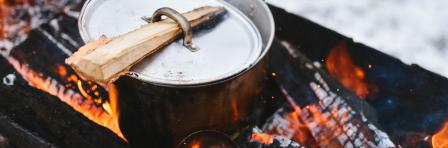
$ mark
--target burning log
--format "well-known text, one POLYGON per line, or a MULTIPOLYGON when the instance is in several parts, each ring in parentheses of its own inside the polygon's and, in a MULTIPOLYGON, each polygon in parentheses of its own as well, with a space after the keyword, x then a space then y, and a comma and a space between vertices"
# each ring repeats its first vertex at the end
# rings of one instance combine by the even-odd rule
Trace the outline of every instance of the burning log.
POLYGON ((0 86, 0 92, 2 92, 0 99, 1 112, 9 116, 25 127, 38 133, 46 139, 59 146, 66 147, 128 147, 124 141, 116 135, 104 128, 97 125, 84 117, 54 97, 39 91, 30 89, 20 89, 0 86))
POLYGON ((298 142, 305 147, 319 147, 318 143, 313 137, 310 130, 300 119, 300 113, 297 107, 293 107, 288 105, 282 108, 278 109, 263 125, 263 129, 267 134, 274 135, 278 135, 283 136, 287 138, 292 139, 298 142))
MULTIPOLYGON (((420 147, 415 144, 408 143, 409 139, 414 139, 410 141, 424 141, 430 143, 431 139, 424 135, 434 134, 443 127, 443 123, 447 120, 448 115, 448 111, 446 110, 448 93, 445 88, 448 88, 448 80, 447 78, 426 70, 415 64, 410 65, 377 50, 362 44, 354 42, 354 40, 304 18, 287 12, 277 7, 271 6, 272 11, 278 28, 276 31, 276 37, 287 41, 297 48, 312 61, 321 65, 323 69, 328 68, 327 63, 330 57, 340 60, 348 55, 353 63, 347 66, 352 67, 352 71, 345 71, 363 80, 367 85, 368 94, 365 100, 373 107, 378 115, 378 122, 381 126, 396 143, 404 147, 420 147), (346 50, 334 49, 340 47, 341 42, 345 42, 346 50), (356 72, 359 67, 364 73, 356 72), (335 53, 343 56, 333 56, 335 53)), ((306 101, 309 97, 300 97, 295 95, 295 92, 289 90, 289 94, 306 101)), ((337 76, 333 74, 340 82, 344 81, 345 74, 337 76)), ((350 88, 355 92, 366 92, 358 90, 366 90, 364 86, 356 89, 350 88)), ((366 117, 373 123, 372 118, 366 117)), ((358 93, 361 96, 366 93, 358 93)), ((341 65, 340 66, 345 67, 348 65, 341 65)))
MULTIPOLYGON (((129 33, 113 38, 110 40, 103 38, 98 41, 92 42, 81 48, 76 53, 66 60, 66 63, 72 66, 75 71, 84 79, 91 80, 101 83, 106 84, 117 79, 121 75, 127 72, 132 66, 145 57, 155 52, 174 41, 181 33, 181 27, 170 19, 159 22, 151 23, 129 33)), ((188 20, 193 28, 205 23, 223 14, 226 10, 222 7, 202 7, 182 15, 188 20)))
MULTIPOLYGON (((0 113, 6 115, 13 121, 17 123, 24 128, 36 133, 41 137, 49 142, 61 147, 128 147, 128 145, 119 137, 110 131, 94 123, 62 102, 57 98, 48 94, 25 85, 19 85, 19 83, 27 82, 18 76, 13 79, 4 76, 8 73, 13 72, 14 68, 7 63, 4 58, 0 58, 0 63, 3 67, 0 73, 3 79, 9 79, 14 86, 2 85, 6 83, 0 84, 0 91, 2 95, 0 95, 0 113)), ((15 141, 23 140, 11 137, 10 141, 12 145, 17 144, 21 146, 22 143, 15 143, 15 141)), ((7 134, 8 132, 0 131, 3 134, 7 134)), ((2 124, 1 127, 9 127, 2 124)), ((9 137, 11 135, 3 135, 9 137)), ((30 134, 28 137, 32 137, 30 134)), ((10 130, 14 129, 8 128, 10 130)))
MULTIPOLYGON (((287 65, 279 65, 271 66, 278 72, 277 76, 285 74, 285 76, 277 78, 277 81, 292 81, 286 79, 291 79, 295 82, 299 81, 297 77, 289 77, 286 75, 297 72, 291 72, 291 70, 298 70, 298 73, 306 78, 305 82, 291 84, 289 83, 282 83, 280 84, 290 84, 282 89, 289 100, 289 106, 292 106, 297 114, 297 118, 291 118, 299 121, 308 128, 312 136, 321 147, 395 147, 391 139, 384 132, 377 128, 375 121, 374 110, 367 104, 358 99, 356 95, 347 90, 334 80, 326 73, 318 68, 289 43, 285 41, 278 41, 273 45, 277 50, 271 55, 275 62, 288 63, 287 65), (307 88, 302 90, 311 89, 314 95, 306 96, 314 98, 309 102, 300 107, 295 102, 299 104, 303 102, 297 98, 290 96, 289 93, 294 91, 290 88, 298 88, 302 87, 307 88), (287 68, 283 68, 290 66, 296 69, 287 68), (290 70, 290 72, 285 72, 285 70, 290 70), (302 84, 308 84, 306 87, 302 84)), ((273 128, 278 128, 281 124, 276 125, 267 125, 267 132, 273 128)), ((282 124, 289 124, 296 121, 290 121, 291 119, 282 124)), ((287 118, 284 115, 281 119, 287 118)))
POLYGON ((244 148, 298 148, 302 146, 298 143, 285 137, 275 135, 271 135, 263 133, 263 131, 257 127, 253 127, 242 131, 239 133, 241 133, 235 141, 239 144, 239 147, 244 148))
MULTIPOLYGON (((97 84, 80 79, 69 66, 64 64, 64 60, 71 51, 68 49, 76 49, 71 45, 61 40, 55 40, 56 36, 66 36, 65 41, 77 41, 81 42, 77 33, 75 27, 69 27, 76 25, 76 20, 69 17, 61 17, 62 19, 56 18, 57 26, 46 24, 37 29, 31 31, 27 39, 21 44, 10 51, 8 55, 4 55, 8 62, 14 68, 4 75, 12 76, 16 78, 17 82, 9 84, 20 87, 23 86, 31 86, 44 92, 58 97, 61 101, 66 103, 89 119, 100 125, 108 128, 113 131, 118 135, 123 137, 119 128, 116 117, 111 114, 107 93, 104 89, 97 84)), ((5 72, 5 68, 0 71, 5 72)))
POLYGON ((331 50, 325 62, 327 68, 330 74, 340 81, 345 87, 353 91, 356 95, 362 99, 366 99, 367 95, 371 94, 374 87, 370 86, 365 80, 365 72, 359 67, 353 64, 352 60, 347 50, 347 46, 345 42, 341 42, 333 48, 331 50))

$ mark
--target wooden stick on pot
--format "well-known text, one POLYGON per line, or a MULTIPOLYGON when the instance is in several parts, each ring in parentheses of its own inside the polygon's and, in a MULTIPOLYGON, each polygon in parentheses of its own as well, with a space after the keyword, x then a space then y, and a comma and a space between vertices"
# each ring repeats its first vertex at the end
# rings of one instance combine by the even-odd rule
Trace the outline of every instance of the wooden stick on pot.
POLYGON ((207 22, 225 13, 225 9, 222 7, 205 6, 183 14, 182 16, 173 10, 168 8, 164 8, 157 10, 153 17, 152 23, 145 25, 138 29, 117 37, 110 39, 104 36, 97 40, 89 43, 82 47, 70 57, 66 61, 83 79, 90 80, 103 84, 107 84, 117 79, 122 75, 129 71, 130 68, 141 60, 162 48, 168 45, 178 38, 183 31, 185 35, 184 42, 184 46, 189 47, 190 50, 195 50, 191 43, 191 29, 207 22), (175 19, 167 19, 159 22, 161 15, 166 15, 169 17, 175 19))

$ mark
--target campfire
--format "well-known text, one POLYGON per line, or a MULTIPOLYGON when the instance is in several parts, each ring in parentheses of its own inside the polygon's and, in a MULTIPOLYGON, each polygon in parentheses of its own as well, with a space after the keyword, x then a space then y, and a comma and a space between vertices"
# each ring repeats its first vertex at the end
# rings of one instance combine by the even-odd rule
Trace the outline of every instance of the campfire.
POLYGON ((447 147, 448 145, 447 138, 448 140, 448 123, 445 123, 445 124, 442 129, 438 132, 432 137, 432 141, 433 147, 447 147))
MULTIPOLYGON (((228 136, 240 147, 421 147, 432 147, 436 148, 448 146, 448 113, 446 109, 448 93, 443 90, 448 87, 448 79, 427 71, 415 65, 406 65, 394 58, 377 51, 302 18, 275 7, 271 7, 277 23, 277 33, 270 59, 268 80, 254 112, 247 121, 252 126, 228 136)), ((0 38, 1 49, 0 94, 7 94, 0 97, 0 106, 5 108, 0 109, 0 145, 21 147, 22 142, 39 141, 40 146, 84 147, 130 147, 120 128, 118 120, 119 113, 117 91, 112 85, 106 89, 99 84, 81 79, 64 61, 68 57, 83 44, 77 30, 77 15, 82 5, 82 1, 56 0, 10 0, 0 2, 1 15, 0 38), (21 136, 12 133, 22 133, 27 136, 21 136), (37 125, 30 122, 43 124, 37 125)), ((234 118, 238 120, 239 116, 236 102, 232 102, 234 118)))
MULTIPOLYGON (((349 54, 348 53, 345 43, 340 43, 333 48, 330 52, 325 61, 325 64, 330 74, 340 81, 345 87, 351 90, 356 93, 356 95, 363 99, 373 91, 365 81, 365 72, 361 68, 357 66, 353 63, 349 54)), ((372 68, 372 65, 369 65, 369 68, 372 68)))

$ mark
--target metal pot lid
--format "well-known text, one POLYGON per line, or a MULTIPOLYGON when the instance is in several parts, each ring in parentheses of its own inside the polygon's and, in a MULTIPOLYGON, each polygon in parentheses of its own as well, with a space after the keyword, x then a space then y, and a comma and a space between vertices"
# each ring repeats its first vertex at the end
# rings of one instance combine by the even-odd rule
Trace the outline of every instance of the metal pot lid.
POLYGON ((84 6, 79 21, 79 27, 82 38, 86 42, 98 39, 101 35, 105 35, 110 38, 136 29, 147 23, 140 18, 143 16, 151 16, 157 8, 166 7, 170 7, 182 13, 204 6, 222 6, 226 8, 227 13, 217 25, 205 31, 195 32, 193 36, 193 43, 201 49, 196 52, 192 52, 184 47, 181 40, 176 41, 152 56, 146 58, 136 65, 130 71, 130 76, 154 84, 180 86, 191 86, 211 83, 234 76, 247 70, 254 65, 262 54, 262 41, 260 33, 252 22, 244 14, 234 7, 226 2, 221 0, 88 0, 84 6))

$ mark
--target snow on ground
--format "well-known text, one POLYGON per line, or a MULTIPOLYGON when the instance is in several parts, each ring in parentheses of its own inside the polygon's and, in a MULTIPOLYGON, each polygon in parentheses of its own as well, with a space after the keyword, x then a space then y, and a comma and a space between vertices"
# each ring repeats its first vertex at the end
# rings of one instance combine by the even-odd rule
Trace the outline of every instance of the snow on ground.
POLYGON ((311 20, 347 36, 354 38, 355 41, 360 42, 375 48, 400 59, 404 62, 410 64, 415 63, 429 70, 448 77, 448 0, 268 0, 269 3, 282 7, 291 12, 305 17, 311 20))

